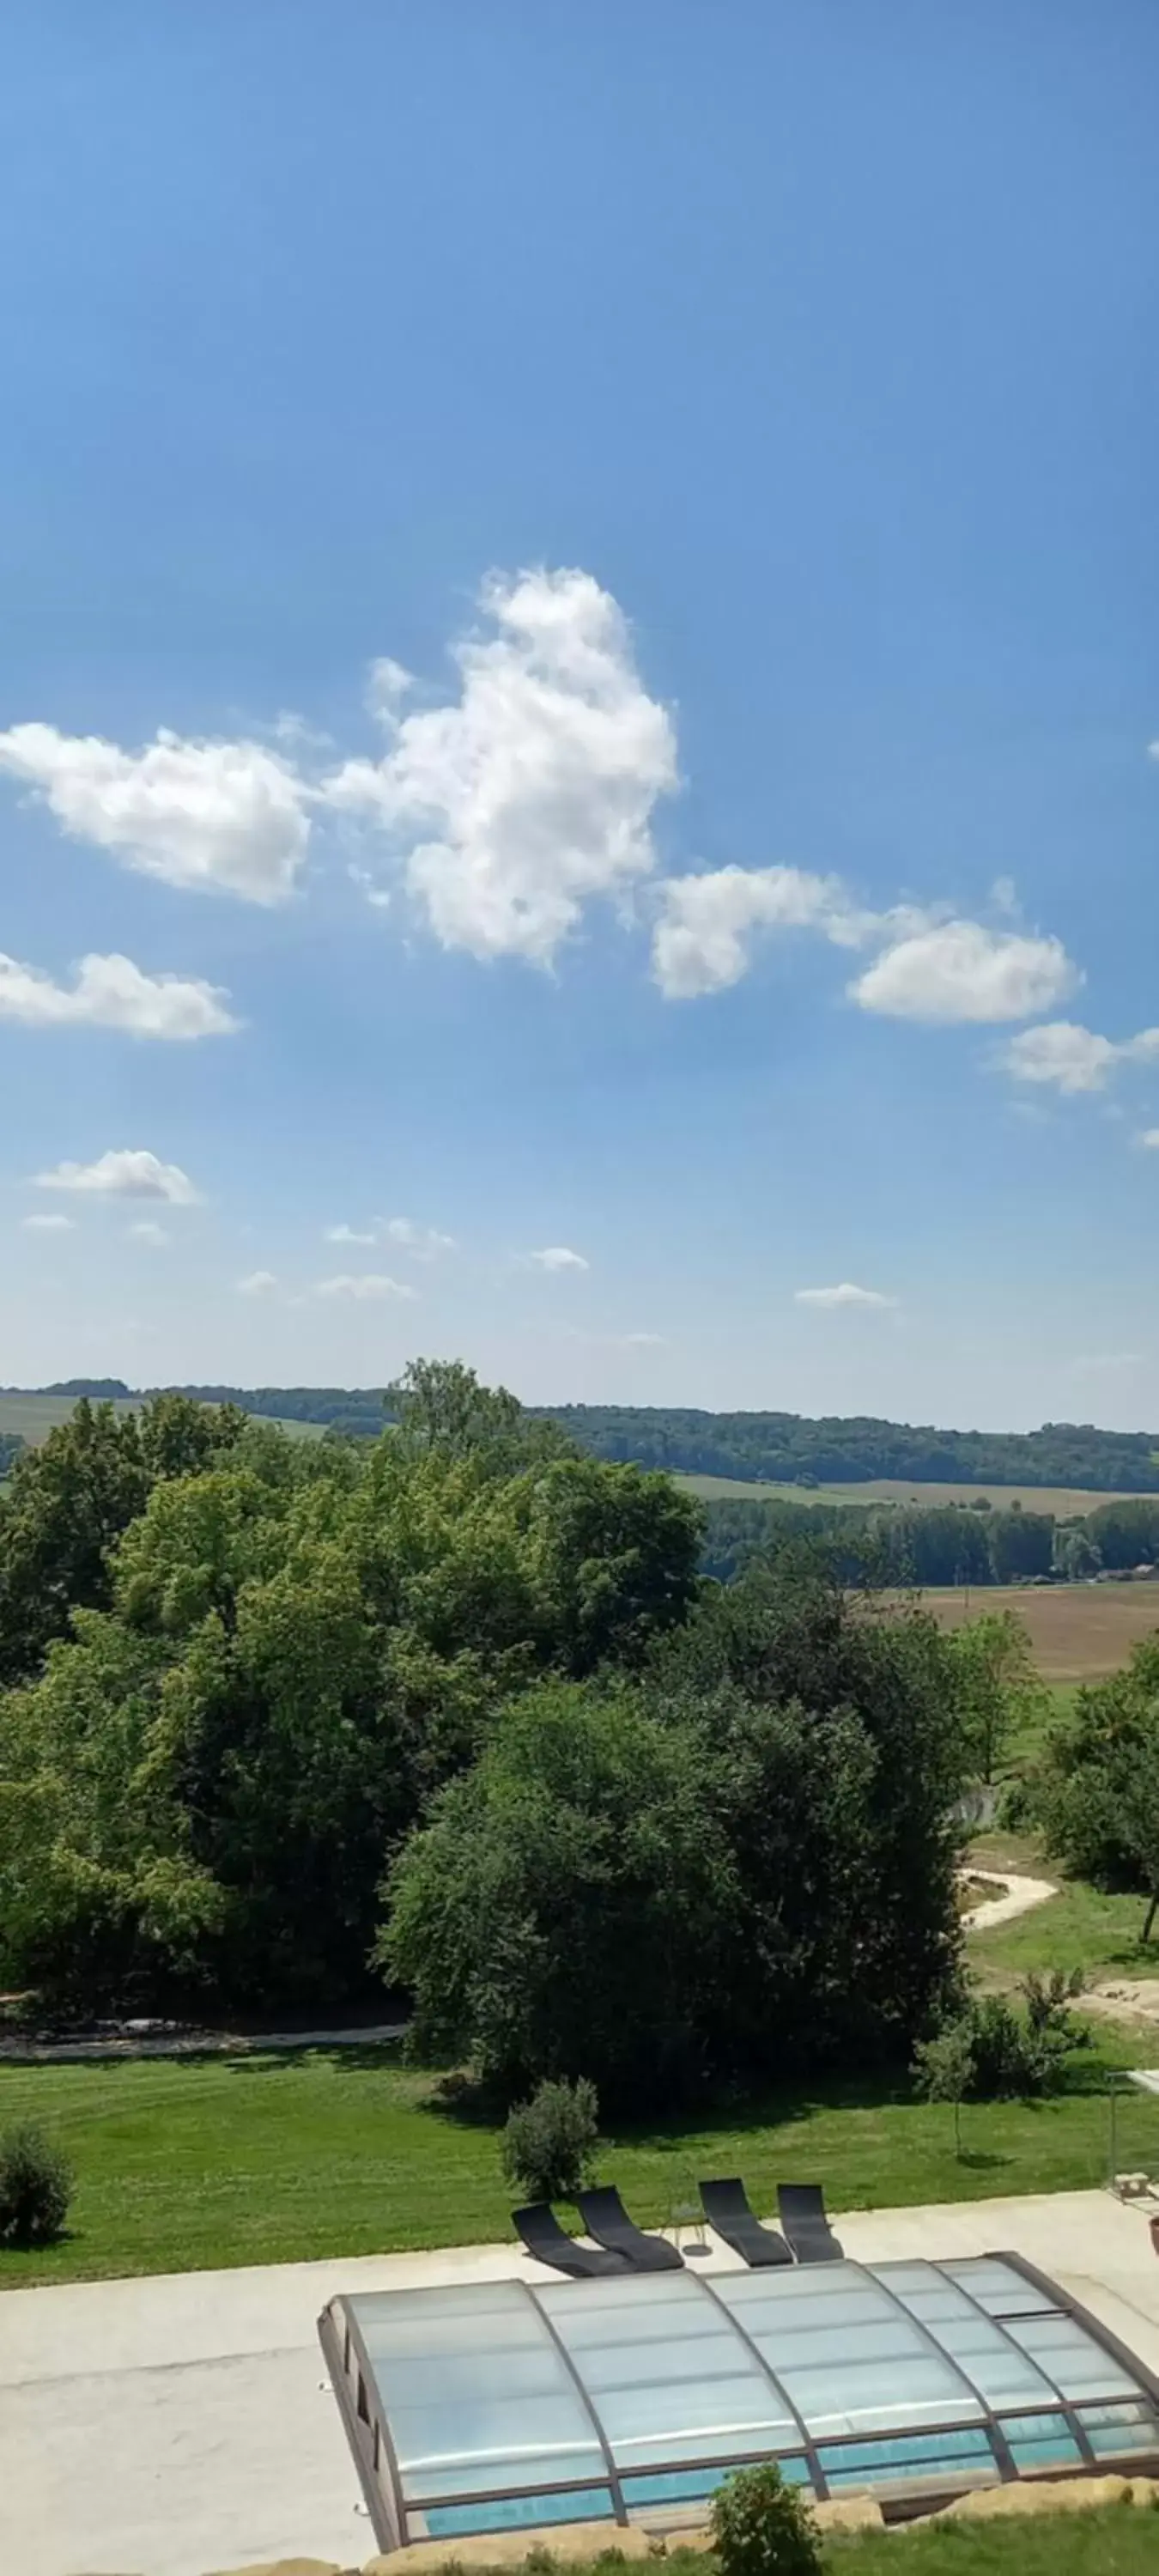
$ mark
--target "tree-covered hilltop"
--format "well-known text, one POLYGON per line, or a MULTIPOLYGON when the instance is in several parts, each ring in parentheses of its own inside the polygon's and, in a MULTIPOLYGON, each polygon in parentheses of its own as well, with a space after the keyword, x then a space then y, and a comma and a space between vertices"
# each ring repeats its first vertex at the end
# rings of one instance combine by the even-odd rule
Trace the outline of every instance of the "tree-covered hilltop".
POLYGON ((898 1424, 870 1417, 814 1418, 771 1412, 713 1413, 695 1410, 582 1405, 550 1408, 550 1414, 582 1448, 597 1456, 680 1472, 777 1482, 851 1483, 881 1479, 927 1482, 1064 1486, 1100 1491, 1159 1492, 1159 1434, 1110 1432, 1091 1425, 1047 1424, 1030 1433, 959 1431, 898 1424))
MULTIPOLYGON (((894 1479, 909 1482, 999 1483, 1134 1493, 1159 1493, 1159 1434, 1113 1432, 1087 1424, 1047 1424, 1030 1433, 960 1431, 905 1425, 869 1417, 807 1417, 781 1412, 716 1413, 680 1408, 571 1405, 528 1409, 559 1424, 578 1448, 603 1460, 675 1472, 804 1485, 894 1479)), ((396 1410, 390 1388, 362 1389, 188 1385, 173 1390, 205 1403, 235 1405, 251 1415, 317 1424, 348 1436, 376 1438, 396 1410)), ((35 1392, 125 1399, 133 1392, 120 1381, 75 1379, 35 1392)))

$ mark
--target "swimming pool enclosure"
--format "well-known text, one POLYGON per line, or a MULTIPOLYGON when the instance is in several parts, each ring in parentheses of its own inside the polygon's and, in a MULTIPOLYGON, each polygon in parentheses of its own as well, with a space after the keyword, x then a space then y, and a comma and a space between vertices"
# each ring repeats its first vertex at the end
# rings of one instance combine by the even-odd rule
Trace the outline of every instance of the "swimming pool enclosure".
POLYGON ((660 2272, 589 2281, 496 2281, 335 2297, 319 2320, 322 2342, 380 2547, 592 2520, 669 2527, 702 2518, 713 2491, 735 2467, 772 2456, 785 2476, 818 2498, 868 2486, 890 2514, 1010 2479, 1116 2468, 1159 2469, 1159 2382, 1110 2334, 1021 2257, 1006 2254, 949 2261, 839 2262, 780 2271, 660 2272))

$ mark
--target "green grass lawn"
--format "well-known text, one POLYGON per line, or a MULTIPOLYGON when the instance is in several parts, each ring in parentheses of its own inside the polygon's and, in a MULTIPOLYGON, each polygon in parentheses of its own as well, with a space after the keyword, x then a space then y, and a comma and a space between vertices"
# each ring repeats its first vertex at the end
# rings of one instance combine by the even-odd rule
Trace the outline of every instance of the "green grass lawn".
MULTIPOLYGON (((847 2538, 832 2537, 823 2548, 823 2565, 834 2576, 1154 2576, 1159 2563, 1159 2517, 1150 2509, 1116 2504, 1094 2511, 1030 2520, 1022 2518, 982 2523, 939 2521, 847 2538)), ((715 2556, 672 2547, 663 2562, 667 2576, 717 2576, 715 2556)), ((626 2563, 613 2551, 593 2563, 592 2576, 613 2576, 626 2563)), ((526 2576, 526 2569, 506 2569, 503 2576, 526 2576)))
MULTIPOLYGON (((501 2179, 496 2128, 441 2108, 436 2078, 404 2068, 391 2047, 218 2058, 0 2069, 0 2124, 35 2117, 62 2141, 76 2165, 77 2187, 69 2234, 60 2245, 36 2254, 0 2253, 0 2285, 291 2260, 500 2239, 510 2234, 511 2192, 501 2179)), ((760 2209, 773 2208, 777 2179, 817 2177, 834 2207, 884 2206, 1096 2186, 1107 2178, 1109 2151, 1108 2083, 1111 2067, 1133 2061, 1130 2039, 1108 2025, 1093 2048, 1075 2053, 1068 2092, 1051 2102, 966 2106, 963 2117, 964 2159, 955 2157, 951 2111, 910 2100, 905 2083, 819 2084, 774 2096, 750 2111, 611 2131, 600 2165, 644 2223, 665 2222, 699 2175, 740 2172, 760 2209)))
POLYGON ((1159 2518, 1153 2509, 1117 2504, 1092 2512, 1046 2516, 1037 2521, 1021 2517, 983 2524, 951 2520, 829 2543, 823 2562, 837 2576, 1154 2576, 1159 2563, 1159 2518))

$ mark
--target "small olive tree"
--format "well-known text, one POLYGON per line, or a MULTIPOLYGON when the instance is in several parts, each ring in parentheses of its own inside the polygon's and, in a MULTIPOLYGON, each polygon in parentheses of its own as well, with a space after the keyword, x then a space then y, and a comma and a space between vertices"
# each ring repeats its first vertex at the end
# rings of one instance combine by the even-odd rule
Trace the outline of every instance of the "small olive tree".
POLYGON ((511 2109, 502 2140, 502 2161, 506 2178, 533 2200, 571 2199, 587 2180, 598 2145, 598 2104, 595 2086, 585 2078, 542 2082, 529 2099, 511 2109))
POLYGON ((73 2171, 66 2157, 37 2124, 25 2123, 12 2127, 0 2137, 0 2245, 29 2249, 54 2242, 63 2232, 73 2186, 73 2171))

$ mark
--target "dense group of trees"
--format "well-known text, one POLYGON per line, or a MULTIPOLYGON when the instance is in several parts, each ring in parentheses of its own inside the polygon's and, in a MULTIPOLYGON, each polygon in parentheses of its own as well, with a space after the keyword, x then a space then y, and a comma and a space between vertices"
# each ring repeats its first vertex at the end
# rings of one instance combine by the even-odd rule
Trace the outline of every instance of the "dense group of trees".
POLYGON ((901 1587, 974 1587, 1054 1580, 1079 1581, 1159 1562, 1159 1498, 1140 1497, 1100 1506, 1084 1516, 1063 1517, 1021 1508, 1000 1509, 981 1499, 969 1505, 913 1506, 713 1500, 705 1506, 704 1570, 719 1581, 732 1581, 751 1560, 808 1539, 823 1542, 843 1580, 901 1587))
POLYGON ((1028 1434, 966 1432, 909 1426, 871 1418, 808 1418, 782 1413, 715 1414, 687 1409, 580 1406, 552 1408, 552 1416, 584 1450, 611 1460, 632 1460, 657 1469, 779 1482, 842 1483, 891 1478, 907 1482, 1002 1483, 1131 1492, 1159 1492, 1159 1434, 1109 1432, 1090 1425, 1048 1424, 1028 1434))
MULTIPOLYGON (((776 1412, 713 1413, 692 1409, 575 1405, 538 1410, 559 1425, 578 1449, 612 1463, 634 1463, 656 1470, 809 1485, 891 1479, 914 1484, 941 1482, 1056 1487, 1159 1495, 1159 1434, 1110 1432, 1091 1425, 1049 1424, 1027 1434, 967 1432, 898 1424, 874 1418, 811 1418, 776 1412)), ((251 1415, 314 1423, 357 1437, 376 1437, 397 1410, 391 1389, 257 1388, 200 1385, 175 1390, 207 1403, 236 1405, 251 1415)), ((37 1392, 125 1399, 133 1392, 120 1380, 74 1379, 37 1392)))
POLYGON ((373 1445, 296 1441, 242 1413, 165 1394, 130 1416, 90 1402, 18 1463, 0 1531, 0 1979, 74 2009, 205 1996, 252 2005, 351 1998, 377 1967, 414 1998, 416 2044, 514 2089, 547 2074, 592 2076, 611 2100, 642 2101, 839 2057, 902 2057, 937 2017, 957 1973, 951 1809, 969 1759, 955 1651, 921 1610, 887 1614, 841 1587, 807 1550, 724 1590, 702 1581, 698 1506, 664 1477, 582 1456, 559 1429, 457 1368, 418 1364, 406 1375, 392 1428, 373 1445))

